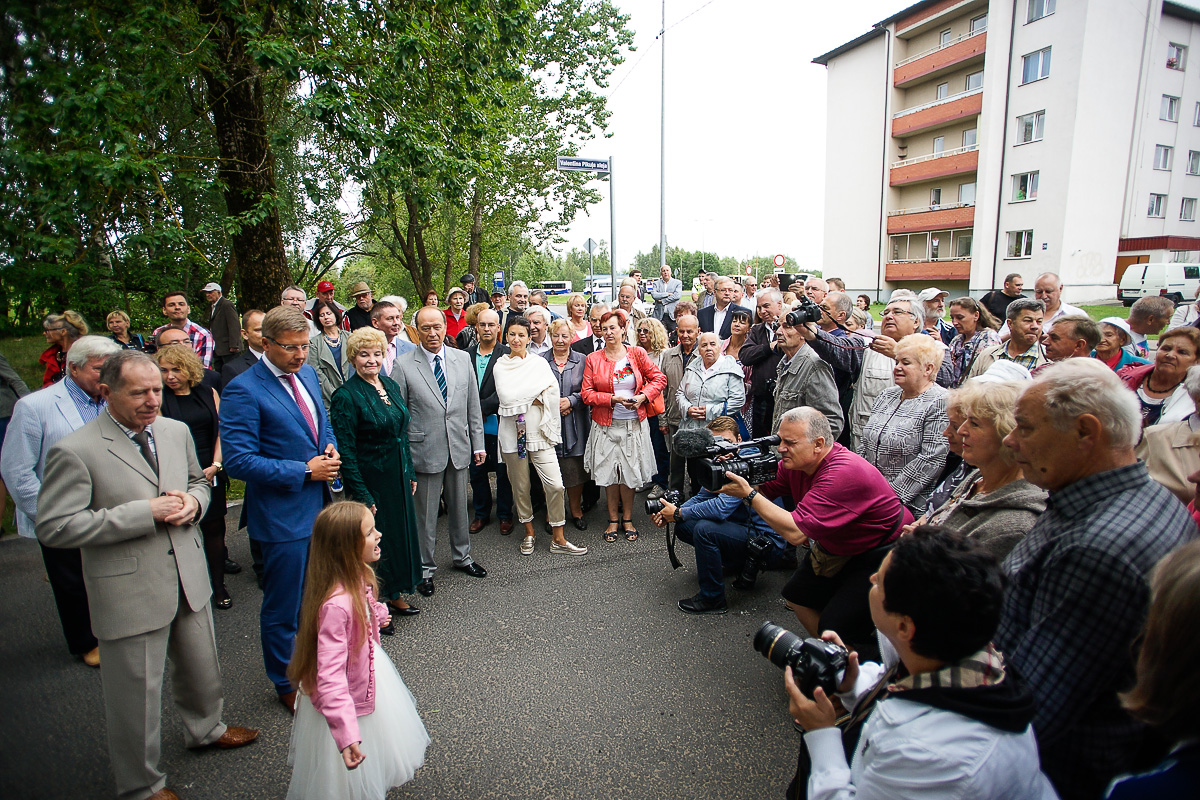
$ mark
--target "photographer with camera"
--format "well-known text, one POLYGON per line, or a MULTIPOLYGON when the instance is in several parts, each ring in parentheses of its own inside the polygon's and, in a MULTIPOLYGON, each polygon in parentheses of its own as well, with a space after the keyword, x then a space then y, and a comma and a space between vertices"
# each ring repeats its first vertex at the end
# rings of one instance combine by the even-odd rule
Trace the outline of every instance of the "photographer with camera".
MULTIPOLYGON (((758 514, 734 497, 702 488, 699 494, 679 505, 680 493, 671 491, 657 501, 647 500, 647 512, 657 508, 651 519, 659 528, 675 522, 678 538, 694 547, 699 593, 678 602, 679 609, 689 614, 724 614, 727 610, 723 573, 725 567, 741 571, 733 584, 740 589, 751 589, 760 569, 778 567, 787 560, 787 545, 758 514)), ((715 438, 735 443, 741 441, 736 421, 728 416, 719 416, 706 426, 715 438)))
MULTIPOLYGON (((805 732, 799 768, 788 797, 829 798, 973 798, 1057 798, 1055 791, 1039 767, 1037 744, 1031 722, 1035 707, 1032 695, 1020 685, 990 642, 1000 621, 1005 577, 993 555, 950 529, 929 526, 899 540, 872 577, 868 604, 885 653, 883 663, 860 662, 858 654, 849 654, 837 696, 851 715, 841 730, 836 724, 838 714, 824 688, 813 688, 807 697, 797 684, 808 676, 786 661, 785 682, 791 715, 805 732)), ((836 632, 827 630, 821 637, 832 644, 842 644, 836 632)), ((771 658, 781 646, 772 642, 771 658)))
POLYGON ((783 539, 798 546, 809 545, 809 551, 781 593, 806 630, 814 634, 827 629, 837 630, 854 646, 874 655, 877 645, 867 601, 869 581, 903 527, 914 519, 883 476, 861 457, 834 441, 827 417, 810 407, 798 407, 783 414, 778 429, 780 459, 775 478, 754 489, 746 479, 731 471, 725 474, 730 481, 719 488, 722 493, 746 499, 751 509, 759 514, 783 539), (790 511, 773 503, 774 498, 791 496, 796 506, 790 511))

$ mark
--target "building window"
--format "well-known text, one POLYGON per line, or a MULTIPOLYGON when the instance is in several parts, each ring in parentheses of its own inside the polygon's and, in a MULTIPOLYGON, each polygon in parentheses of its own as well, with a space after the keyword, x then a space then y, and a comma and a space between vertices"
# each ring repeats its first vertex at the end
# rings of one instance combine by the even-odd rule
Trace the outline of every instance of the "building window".
POLYGON ((1160 119, 1165 121, 1178 122, 1180 107, 1180 98, 1163 94, 1160 109, 1160 119))
POLYGON ((1196 217, 1196 198, 1183 198, 1181 204, 1180 221, 1195 221, 1196 217))
POLYGON ((958 194, 958 203, 965 205, 972 205, 975 203, 976 189, 976 182, 963 183, 959 185, 958 194))
POLYGON ((1009 231, 1007 234, 1008 239, 1007 258, 1027 258, 1032 256, 1032 230, 1021 230, 1019 231, 1009 231))
POLYGON ((966 90, 969 91, 981 88, 983 80, 983 70, 966 75, 966 90))
POLYGON ((979 33, 985 31, 987 28, 988 17, 986 13, 985 14, 972 18, 970 22, 970 33, 973 34, 979 33))
POLYGON ((1150 196, 1147 215, 1151 218, 1165 218, 1165 208, 1167 196, 1162 194, 1152 194, 1150 196))
POLYGON ((1056 0, 1029 0, 1028 5, 1028 9, 1027 22, 1032 22, 1054 13, 1055 10, 1056 0))
POLYGON ((1022 202, 1036 199, 1038 191, 1039 172, 1035 171, 1026 173, 1016 174, 1012 176, 1012 202, 1022 202))
MULTIPOLYGON (((1045 111, 1041 111, 1017 117, 1019 143, 1025 143, 1042 140, 1043 136, 1045 111)), ((1198 117, 1200 117, 1200 104, 1198 104, 1198 117)))
POLYGON ((942 83, 937 85, 936 90, 936 97, 938 100, 945 99, 948 95, 949 83, 942 83))
POLYGON ((976 146, 977 142, 977 129, 972 128, 964 131, 962 142, 964 148, 972 148, 976 146))
POLYGON ((1183 71, 1185 67, 1187 47, 1179 44, 1169 43, 1168 54, 1166 65, 1169 68, 1183 71))
POLYGON ((1153 168, 1156 170, 1169 171, 1172 165, 1173 147, 1161 145, 1156 145, 1153 168))
POLYGON ((941 188, 932 188, 930 192, 930 204, 931 208, 936 208, 940 206, 941 202, 942 192, 941 188))
POLYGON ((938 136, 933 139, 933 146, 932 153, 936 155, 944 152, 944 147, 945 141, 944 136, 938 136))
POLYGON ((1048 77, 1050 72, 1051 47, 1023 56, 1022 85, 1048 77))
POLYGON ((950 44, 952 39, 952 31, 948 29, 941 32, 940 37, 940 46, 944 47, 950 44))
POLYGON ((1196 105, 1193 125, 1196 127, 1200 127, 1200 101, 1196 105))
POLYGON ((954 258, 970 258, 971 254, 972 244, 973 237, 971 233, 962 233, 955 237, 955 243, 954 258))
POLYGON ((1200 151, 1188 151, 1187 168, 1187 175, 1200 175, 1200 151))

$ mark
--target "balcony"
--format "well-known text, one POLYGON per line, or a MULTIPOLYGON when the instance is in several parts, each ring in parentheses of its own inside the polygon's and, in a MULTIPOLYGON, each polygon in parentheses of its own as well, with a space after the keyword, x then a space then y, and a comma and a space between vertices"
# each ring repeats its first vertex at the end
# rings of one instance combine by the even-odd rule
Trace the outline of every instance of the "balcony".
POLYGON ((901 111, 894 114, 891 135, 896 138, 907 137, 919 131, 929 130, 954 124, 964 119, 980 115, 982 107, 982 88, 975 89, 901 111))
POLYGON ((895 88, 903 88, 913 85, 919 81, 933 78, 974 62, 983 62, 986 46, 986 28, 960 36, 948 43, 923 52, 897 63, 893 75, 895 88))
POLYGON ((892 282, 915 281, 966 281, 970 279, 971 263, 970 258, 917 262, 888 262, 885 268, 885 280, 892 282))
POLYGON ((894 187, 934 180, 950 176, 976 172, 978 167, 978 155, 977 144, 894 162, 891 166, 889 184, 894 187))
POLYGON ((910 209, 903 209, 888 212, 887 229, 889 235, 960 228, 973 228, 975 203, 957 203, 945 204, 933 207, 928 206, 910 209))

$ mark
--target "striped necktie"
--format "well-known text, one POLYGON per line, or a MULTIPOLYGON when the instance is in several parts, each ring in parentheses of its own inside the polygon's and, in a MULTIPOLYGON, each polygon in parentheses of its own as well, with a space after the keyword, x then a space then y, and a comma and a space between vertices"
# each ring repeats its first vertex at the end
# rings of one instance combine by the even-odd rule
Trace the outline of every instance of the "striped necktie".
POLYGON ((438 383, 444 402, 448 402, 448 395, 446 379, 441 364, 441 354, 434 356, 433 372, 438 383))

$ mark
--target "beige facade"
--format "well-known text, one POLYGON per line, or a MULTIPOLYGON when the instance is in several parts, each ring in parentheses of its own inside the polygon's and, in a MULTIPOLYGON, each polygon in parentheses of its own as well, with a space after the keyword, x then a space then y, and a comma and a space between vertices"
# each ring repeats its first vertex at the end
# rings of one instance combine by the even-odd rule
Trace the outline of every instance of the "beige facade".
POLYGON ((893 289, 936 285, 952 293, 979 296, 1001 284, 1006 273, 1021 272, 1028 286, 1043 271, 1061 274, 1068 301, 1114 299, 1121 271, 1132 261, 1197 260, 1200 248, 1200 10, 1159 0, 1114 3, 1101 0, 928 0, 906 8, 857 39, 815 59, 827 68, 828 88, 824 274, 844 277, 849 291, 885 298, 893 289))

